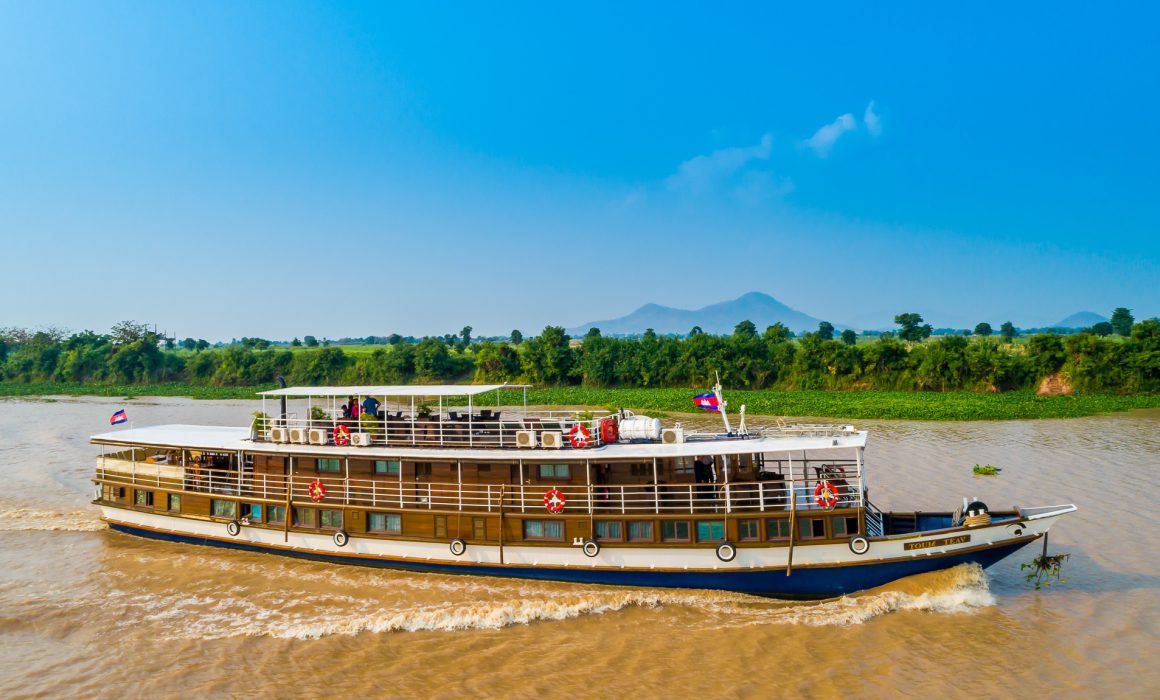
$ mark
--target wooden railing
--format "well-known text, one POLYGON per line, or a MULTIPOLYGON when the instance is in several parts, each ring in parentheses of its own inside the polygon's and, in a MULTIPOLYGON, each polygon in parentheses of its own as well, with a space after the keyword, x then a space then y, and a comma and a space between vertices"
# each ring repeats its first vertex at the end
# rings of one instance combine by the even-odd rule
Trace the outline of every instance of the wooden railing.
MULTIPOLYGON (((604 515, 680 514, 782 511, 790 509, 792 488, 797 510, 822 510, 814 492, 817 485, 812 481, 744 481, 728 483, 623 485, 467 484, 402 481, 395 479, 346 479, 340 476, 292 476, 240 473, 233 471, 205 469, 176 474, 158 469, 143 471, 139 462, 135 471, 107 462, 97 470, 97 481, 177 492, 206 494, 245 499, 286 500, 288 486, 292 502, 391 509, 490 512, 549 513, 549 501, 562 502, 562 513, 604 515), (321 499, 318 490, 312 484, 322 485, 321 499)), ((829 480, 836 497, 835 508, 862 507, 862 493, 857 479, 843 480, 829 480)))

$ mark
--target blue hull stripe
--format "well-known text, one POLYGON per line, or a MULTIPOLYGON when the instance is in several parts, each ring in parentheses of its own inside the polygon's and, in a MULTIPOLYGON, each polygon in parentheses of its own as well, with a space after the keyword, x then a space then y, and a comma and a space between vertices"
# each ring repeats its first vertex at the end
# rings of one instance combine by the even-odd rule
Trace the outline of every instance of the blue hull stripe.
POLYGON ((987 568, 1030 542, 1025 541, 955 555, 939 556, 922 556, 907 560, 870 564, 795 569, 789 577, 784 570, 760 570, 663 572, 632 570, 544 567, 506 567, 499 565, 467 565, 397 560, 382 560, 267 548, 259 545, 162 532, 109 522, 110 529, 129 534, 166 541, 215 546, 253 552, 278 554, 325 562, 416 571, 586 583, 648 587, 714 589, 769 596, 834 596, 876 587, 903 577, 951 567, 964 563, 976 563, 987 568))

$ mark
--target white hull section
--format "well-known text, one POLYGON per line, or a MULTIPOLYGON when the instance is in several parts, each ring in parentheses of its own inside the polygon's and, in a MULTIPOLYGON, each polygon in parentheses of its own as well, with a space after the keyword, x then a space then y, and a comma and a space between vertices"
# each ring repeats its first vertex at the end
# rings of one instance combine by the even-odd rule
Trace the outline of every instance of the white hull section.
MULTIPOLYGON (((474 566, 572 568, 651 571, 737 571, 787 568, 791 548, 760 543, 738 545, 733 562, 720 561, 712 544, 683 547, 627 547, 603 546, 595 557, 587 557, 579 546, 564 544, 534 546, 506 545, 501 549, 498 545, 469 545, 461 556, 452 555, 448 542, 431 542, 358 537, 352 534, 345 546, 338 546, 331 535, 277 530, 242 525, 238 536, 230 537, 225 523, 101 505, 102 517, 108 522, 169 534, 260 547, 274 552, 305 553, 376 560, 474 566)), ((870 540, 870 549, 862 555, 854 554, 847 544, 795 544, 792 551, 793 569, 884 563, 947 555, 1029 541, 1043 535, 1059 517, 1076 509, 1071 505, 1023 510, 1023 517, 978 527, 949 529, 870 540)))

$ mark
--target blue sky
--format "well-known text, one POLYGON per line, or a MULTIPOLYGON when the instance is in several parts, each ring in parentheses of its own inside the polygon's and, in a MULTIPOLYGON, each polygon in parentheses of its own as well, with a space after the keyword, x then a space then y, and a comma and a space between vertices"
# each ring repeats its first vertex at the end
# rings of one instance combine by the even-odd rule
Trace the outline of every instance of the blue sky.
POLYGON ((9 3, 0 4, 0 238, 3 242, 0 325, 104 330, 123 318, 154 323, 184 338, 272 337, 445 333, 470 324, 483 335, 620 316, 649 301, 692 309, 757 289, 816 317, 861 327, 886 326, 897 312, 920 311, 935 325, 1048 324, 1076 311, 1129 306, 1139 318, 1160 314, 1160 231, 1157 13, 1150 5, 1030 4, 825 4, 803 9, 740 4, 714 13, 697 4, 644 5, 450 4, 433 9, 374 3, 9 3))

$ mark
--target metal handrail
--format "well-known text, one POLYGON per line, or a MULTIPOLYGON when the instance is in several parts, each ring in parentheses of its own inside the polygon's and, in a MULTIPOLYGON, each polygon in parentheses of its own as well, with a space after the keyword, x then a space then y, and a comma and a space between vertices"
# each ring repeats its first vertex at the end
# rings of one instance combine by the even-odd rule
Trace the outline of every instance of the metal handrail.
MULTIPOLYGON (((337 475, 277 475, 206 469, 196 472, 189 470, 182 476, 152 472, 128 472, 105 465, 97 467, 97 480, 108 483, 141 486, 185 493, 284 501, 289 486, 291 502, 311 502, 311 485, 318 481, 326 491, 318 506, 334 505, 475 512, 497 512, 500 507, 501 484, 467 484, 432 482, 405 482, 395 479, 347 479, 337 475)), ((689 483, 645 485, 528 485, 503 491, 503 507, 510 512, 545 512, 545 496, 553 489, 563 496, 566 512, 587 512, 597 516, 620 514, 628 516, 649 514, 748 513, 788 510, 791 502, 789 488, 795 489, 795 502, 799 511, 824 509, 816 502, 813 483, 802 481, 743 481, 727 483, 689 483)), ((857 480, 843 483, 831 482, 838 498, 837 508, 852 508, 864 505, 857 480)))
POLYGON ((439 416, 434 418, 389 416, 372 419, 270 419, 271 429, 255 432, 254 437, 259 442, 291 442, 299 444, 332 445, 340 442, 368 446, 482 446, 517 447, 520 431, 533 431, 537 445, 542 443, 546 432, 560 432, 561 448, 572 448, 569 432, 576 426, 583 426, 588 433, 585 447, 603 445, 599 425, 606 417, 581 420, 574 417, 538 415, 490 420, 452 420, 439 416), (274 440, 276 429, 282 440, 274 440), (346 435, 341 435, 340 426, 345 428, 346 435))

